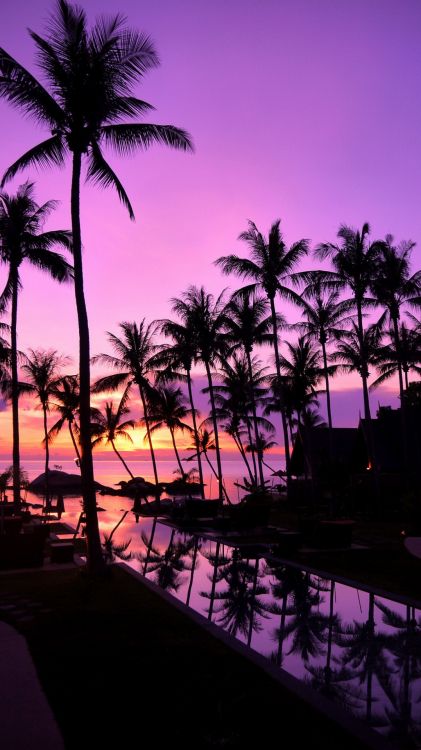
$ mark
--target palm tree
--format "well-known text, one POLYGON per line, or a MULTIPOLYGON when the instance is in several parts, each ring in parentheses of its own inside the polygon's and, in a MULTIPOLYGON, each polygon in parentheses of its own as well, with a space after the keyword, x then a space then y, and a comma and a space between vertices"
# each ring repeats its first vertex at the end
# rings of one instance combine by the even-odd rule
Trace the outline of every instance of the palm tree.
MULTIPOLYGON (((391 377, 397 375, 400 367, 403 374, 405 386, 404 393, 406 394, 409 384, 408 376, 411 369, 420 376, 421 372, 421 337, 417 332, 408 328, 404 322, 399 327, 399 352, 396 348, 396 339, 393 330, 389 331, 388 336, 388 342, 379 348, 377 357, 376 366, 379 374, 375 381, 371 384, 370 389, 374 389, 391 377)), ((407 402, 405 397, 402 402, 407 402)))
POLYGON ((227 317, 223 291, 215 301, 212 294, 206 292, 203 287, 190 286, 180 299, 175 297, 172 301, 172 308, 180 317, 184 325, 190 329, 193 333, 197 358, 201 360, 205 367, 208 383, 215 444, 218 475, 219 497, 222 501, 224 492, 218 428, 215 409, 214 390, 211 368, 226 355, 228 347, 226 333, 227 317))
POLYGON ((358 339, 360 356, 363 358, 360 370, 363 388, 365 419, 371 424, 367 378, 368 379, 367 371, 368 362, 364 361, 365 354, 364 341, 363 307, 376 306, 377 301, 366 295, 377 275, 378 263, 382 246, 379 241, 369 242, 370 229, 369 224, 365 223, 360 232, 345 225, 341 226, 337 234, 342 244, 323 243, 316 248, 315 255, 320 259, 330 258, 335 272, 321 272, 320 276, 328 286, 338 291, 348 287, 351 291, 357 314, 357 322, 354 329, 358 339))
POLYGON ((292 326, 309 339, 319 343, 322 351, 324 375, 325 380, 328 426, 331 434, 333 425, 332 418, 328 363, 326 345, 330 339, 339 340, 344 334, 344 330, 352 320, 350 313, 355 305, 352 300, 340 300, 339 292, 334 290, 326 292, 323 288, 320 276, 316 271, 311 281, 302 294, 304 307, 303 312, 306 320, 292 326))
POLYGON ((45 447, 45 498, 46 506, 48 509, 50 503, 49 484, 49 449, 47 415, 50 409, 50 402, 59 382, 59 370, 68 360, 60 356, 55 350, 46 351, 29 349, 30 357, 26 356, 21 369, 28 379, 32 392, 38 397, 43 413, 44 438, 43 443, 45 447))
POLYGON ((243 634, 248 640, 250 646, 252 632, 260 632, 262 628, 259 618, 267 618, 272 607, 259 597, 268 594, 268 588, 257 580, 263 576, 258 569, 258 559, 254 567, 241 558, 239 550, 233 550, 232 557, 217 573, 217 582, 226 582, 227 588, 219 591, 201 592, 201 596, 218 602, 214 610, 219 616, 216 621, 232 635, 243 634))
POLYGON ((79 380, 77 375, 68 375, 59 379, 54 385, 51 391, 51 398, 53 399, 50 403, 51 408, 61 416, 50 429, 47 435, 46 442, 51 443, 67 423, 71 439, 77 458, 79 467, 81 458, 77 438, 79 438, 79 428, 77 420, 79 413, 80 400, 79 385, 79 380))
POLYGON ((132 479, 135 479, 132 473, 123 457, 116 447, 115 443, 117 439, 126 441, 132 443, 132 438, 128 432, 128 428, 134 429, 136 422, 132 419, 122 421, 123 417, 129 414, 130 410, 127 406, 128 396, 128 386, 124 392, 117 407, 115 409, 113 402, 106 402, 104 406, 104 414, 95 409, 94 419, 92 423, 92 434, 93 438, 92 443, 93 448, 101 444, 106 445, 110 444, 115 453, 132 479))
POLYGON ((207 420, 205 420, 197 427, 197 436, 195 436, 194 444, 186 449, 189 451, 193 451, 193 455, 186 459, 187 462, 193 460, 199 456, 204 456, 212 472, 218 481, 218 474, 207 455, 209 450, 216 451, 216 445, 213 436, 213 430, 209 431, 206 427, 207 420))
POLYGON ((3 191, 0 195, 0 262, 8 266, 8 276, 5 287, 0 298, 0 309, 4 310, 7 304, 11 301, 11 390, 13 433, 13 460, 14 472, 13 489, 14 503, 19 506, 20 500, 19 482, 20 466, 19 429, 19 395, 18 372, 17 326, 19 291, 22 287, 20 268, 24 261, 45 272, 61 283, 71 279, 71 268, 65 259, 51 248, 58 245, 71 250, 71 237, 69 232, 64 230, 42 231, 44 223, 58 204, 54 201, 49 201, 42 205, 36 203, 34 197, 34 187, 32 183, 27 183, 19 187, 16 195, 10 195, 3 191))
POLYGON ((385 241, 381 244, 379 256, 377 262, 377 273, 371 283, 371 290, 380 305, 386 308, 381 321, 388 319, 391 327, 397 359, 400 394, 401 403, 404 404, 403 363, 403 353, 401 353, 401 340, 399 328, 400 317, 402 305, 407 304, 417 307, 421 307, 421 270, 411 275, 410 270, 410 256, 415 245, 412 241, 402 242, 397 248, 393 244, 393 235, 387 235, 385 241))
POLYGON ((357 324, 353 322, 352 327, 345 340, 338 343, 332 357, 335 362, 340 362, 341 369, 345 372, 358 372, 363 382, 364 396, 364 405, 365 417, 370 423, 371 417, 369 397, 365 392, 370 374, 369 365, 375 366, 378 362, 382 333, 377 325, 372 325, 365 329, 361 338, 357 324))
MULTIPOLYGON (((169 430, 176 458, 182 477, 185 473, 180 458, 175 439, 175 432, 179 430, 183 432, 185 431, 192 432, 192 428, 187 423, 183 421, 192 411, 188 408, 184 397, 181 388, 168 385, 166 386, 158 386, 150 390, 148 397, 148 418, 151 434, 165 427, 169 430)), ((145 418, 141 422, 145 422, 145 418)))
POLYGON ((259 432, 257 419, 256 404, 253 382, 252 354, 254 346, 273 344, 272 321, 271 316, 267 315, 269 304, 267 300, 254 294, 237 298, 233 297, 227 306, 228 316, 228 337, 232 345, 232 352, 242 348, 246 354, 248 369, 250 402, 252 410, 254 433, 254 443, 257 455, 260 484, 264 488, 263 463, 263 457, 258 440, 259 432))
MULTIPOLYGON (((198 413, 195 408, 193 396, 191 372, 196 356, 193 333, 188 326, 176 321, 167 320, 156 321, 160 326, 162 333, 172 339, 172 343, 163 344, 161 350, 151 359, 151 365, 163 369, 157 373, 157 381, 184 380, 179 370, 184 370, 187 383, 195 440, 198 448, 198 432, 197 419, 198 413)), ((200 449, 197 454, 199 477, 202 495, 204 499, 204 481, 200 449)))
MULTIPOLYGON (((272 224, 267 239, 263 235, 254 223, 250 221, 248 229, 240 234, 239 238, 248 244, 251 254, 251 259, 242 258, 236 255, 223 256, 216 260, 216 264, 222 268, 223 273, 227 274, 234 273, 241 278, 252 279, 253 283, 241 291, 245 293, 256 290, 261 289, 265 292, 270 304, 273 332, 273 341, 278 382, 281 382, 280 360, 278 338, 278 320, 275 308, 275 299, 277 295, 283 299, 291 302, 300 303, 300 296, 288 285, 299 277, 292 273, 300 259, 308 253, 308 240, 302 239, 296 242, 288 249, 284 241, 280 228, 280 219, 272 224)), ((282 388, 279 392, 282 419, 287 475, 290 476, 290 456, 287 420, 282 401, 282 388)))
POLYGON ((252 428, 253 421, 258 429, 262 427, 273 434, 274 428, 271 422, 263 417, 257 417, 256 410, 256 403, 262 401, 267 392, 266 382, 267 384, 266 368, 260 368, 260 362, 255 358, 251 359, 244 352, 242 355, 234 354, 230 364, 226 359, 222 360, 222 367, 220 375, 220 381, 214 388, 217 421, 224 421, 223 429, 232 436, 246 464, 247 460, 242 442, 243 424, 247 432, 254 468, 254 483, 258 485, 257 469, 255 460, 256 448, 260 449, 260 445, 256 445, 256 435, 253 441, 252 428), (253 412, 253 403, 254 407, 253 419, 250 418, 250 412, 253 412))
POLYGON ((147 398, 152 388, 149 377, 152 367, 151 361, 158 348, 154 341, 154 336, 157 330, 156 324, 146 325, 145 318, 139 324, 126 322, 119 324, 122 334, 120 338, 114 334, 108 332, 108 339, 116 355, 101 354, 92 358, 92 362, 106 365, 118 372, 101 378, 96 381, 92 388, 93 393, 99 393, 109 390, 115 390, 122 386, 131 388, 135 383, 138 388, 143 410, 143 418, 152 462, 155 481, 157 488, 159 483, 155 454, 152 441, 148 411, 147 398))
MULTIPOLYGON (((319 353, 309 340, 304 337, 299 337, 297 344, 286 343, 291 358, 280 356, 279 361, 282 374, 287 380, 291 390, 292 401, 297 415, 298 423, 301 424, 301 415, 305 408, 317 395, 320 392, 317 387, 323 375, 323 369, 321 365, 319 353)), ((332 373, 332 368, 329 368, 329 372, 332 373)))
POLYGON ((167 549, 163 553, 156 547, 154 547, 150 540, 144 532, 142 532, 142 539, 148 552, 139 556, 141 562, 147 559, 147 564, 149 571, 156 574, 155 579, 156 584, 164 590, 177 592, 183 582, 182 572, 191 570, 191 564, 192 550, 194 546, 194 539, 193 537, 185 543, 180 540, 174 541, 176 531, 174 528, 171 533, 170 540, 167 549))
POLYGON ((101 146, 110 146, 119 154, 130 154, 139 149, 144 149, 156 142, 186 151, 192 147, 187 133, 172 126, 127 122, 123 120, 151 111, 151 105, 133 96, 133 88, 147 71, 159 63, 153 44, 147 36, 127 28, 121 14, 110 18, 101 17, 89 30, 85 11, 63 0, 59 0, 44 38, 30 30, 38 55, 38 63, 48 88, 44 86, 2 48, 0 48, 0 95, 48 129, 50 136, 26 152, 8 168, 3 178, 3 183, 28 166, 61 166, 68 151, 72 159, 71 209, 74 261, 75 294, 79 328, 81 467, 88 545, 88 564, 92 570, 104 571, 97 516, 90 431, 90 355, 88 318, 84 293, 80 212, 80 184, 83 159, 87 160, 87 179, 104 187, 113 186, 132 219, 135 215, 124 187, 104 157, 101 146))

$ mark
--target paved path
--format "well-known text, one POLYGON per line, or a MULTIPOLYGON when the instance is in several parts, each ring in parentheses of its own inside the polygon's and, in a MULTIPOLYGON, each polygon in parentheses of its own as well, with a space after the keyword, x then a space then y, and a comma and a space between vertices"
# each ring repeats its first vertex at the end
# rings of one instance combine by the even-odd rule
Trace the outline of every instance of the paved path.
POLYGON ((0 750, 64 750, 64 744, 54 716, 43 692, 25 639, 10 625, 0 621, 0 750))

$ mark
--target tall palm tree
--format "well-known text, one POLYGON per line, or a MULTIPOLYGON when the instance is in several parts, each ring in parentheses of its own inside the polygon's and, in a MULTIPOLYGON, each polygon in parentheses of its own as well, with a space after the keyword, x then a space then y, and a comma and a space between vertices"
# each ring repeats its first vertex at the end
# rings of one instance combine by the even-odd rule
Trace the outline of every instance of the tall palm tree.
POLYGON ((252 410, 254 433, 254 443, 256 447, 260 484, 264 488, 263 463, 263 456, 260 448, 255 395, 253 381, 252 353, 255 346, 273 344, 272 319, 267 315, 269 304, 267 300, 254 294, 250 294, 237 298, 233 297, 227 306, 228 316, 228 337, 232 346, 232 352, 242 348, 246 355, 248 367, 249 387, 250 402, 252 410))
POLYGON ((51 443, 64 427, 67 424, 79 467, 81 458, 78 442, 79 440, 79 426, 77 420, 79 413, 80 400, 79 383, 79 378, 75 375, 66 375, 58 380, 52 388, 50 406, 54 412, 60 415, 59 418, 50 429, 47 435, 46 442, 51 443))
MULTIPOLYGON (((389 331, 388 340, 384 345, 379 348, 376 366, 379 374, 375 381, 371 384, 370 389, 374 389, 391 377, 397 375, 400 367, 403 374, 405 386, 404 390, 406 394, 409 384, 408 376, 411 369, 420 376, 421 374, 421 337, 417 332, 408 328, 404 322, 399 327, 399 351, 397 351, 396 344, 396 338, 393 330, 389 331)), ((402 401, 406 403, 406 397, 402 401)))
MULTIPOLYGON (((308 240, 302 239, 294 243, 288 249, 284 241, 280 228, 280 219, 272 224, 267 238, 260 232, 255 224, 250 221, 248 229, 240 234, 239 239, 244 240, 250 249, 251 258, 242 258, 236 255, 230 255, 221 257, 216 260, 216 265, 220 266, 225 274, 233 273, 241 278, 250 279, 254 282, 245 289, 243 293, 260 289, 264 291, 270 304, 273 332, 273 341, 278 382, 281 383, 280 359, 278 337, 278 320, 275 308, 275 300, 277 296, 284 300, 300 303, 300 297, 289 285, 299 277, 293 273, 300 259, 308 253, 308 240)), ((282 388, 279 392, 282 420, 287 475, 290 476, 290 454, 287 419, 282 402, 282 388)))
POLYGON ((218 475, 219 497, 222 501, 224 492, 218 427, 216 417, 212 371, 213 366, 226 355, 228 348, 226 333, 227 317, 223 291, 215 301, 212 294, 206 292, 204 287, 198 288, 194 286, 190 286, 181 298, 173 298, 172 303, 173 309, 179 316, 184 324, 192 330, 198 359, 203 362, 207 376, 211 408, 211 416, 213 425, 218 475))
POLYGON ((83 159, 87 161, 87 179, 104 187, 113 186, 132 219, 135 214, 121 182, 102 154, 102 145, 110 146, 119 154, 129 154, 158 142, 184 151, 192 148, 188 133, 172 126, 130 122, 124 121, 152 110, 151 105, 133 96, 134 87, 147 71, 158 64, 157 55, 150 38, 126 27, 121 14, 110 18, 102 17, 89 29, 85 12, 65 0, 58 0, 55 12, 48 26, 46 38, 29 31, 37 49, 38 63, 47 88, 2 48, 0 48, 0 95, 48 129, 50 136, 17 159, 7 170, 3 178, 3 183, 28 166, 61 166, 70 151, 72 162, 71 209, 74 258, 75 293, 79 328, 81 468, 88 546, 88 563, 92 571, 104 569, 98 525, 90 434, 90 357, 88 317, 84 293, 80 212, 80 185, 83 159))
MULTIPOLYGON (((353 323, 348 335, 346 339, 338 343, 332 357, 335 362, 340 362, 341 369, 345 372, 358 372, 366 388, 370 375, 369 366, 377 364, 379 357, 379 350, 382 335, 381 331, 377 325, 372 325, 365 329, 361 338, 357 324, 353 323)), ((369 398, 364 389, 364 406, 365 418, 368 419, 370 425, 371 415, 369 398)))
POLYGON ((303 313, 306 320, 291 326, 301 332, 306 338, 319 343, 322 351, 326 396, 328 423, 330 432, 333 426, 332 419, 331 403, 327 349, 328 340, 338 340, 344 335, 344 331, 353 318, 350 314, 355 306, 352 300, 340 300, 340 294, 337 290, 326 291, 323 287, 320 276, 316 271, 310 283, 303 292, 303 313))
MULTIPOLYGON (((291 390, 292 402, 295 408, 297 415, 298 422, 300 425, 303 410, 309 405, 309 401, 314 399, 320 391, 316 389, 323 376, 323 368, 320 359, 319 353, 312 343, 304 337, 299 337, 297 344, 286 342, 290 357, 280 356, 280 366, 282 374, 287 380, 291 390)), ((332 367, 328 370, 332 373, 332 367)))
POLYGON ((377 272, 371 283, 371 290, 380 305, 386 309, 381 321, 389 321, 394 340, 394 344, 397 357, 399 384, 401 403, 404 407, 403 357, 399 327, 402 306, 406 304, 417 307, 421 307, 421 270, 411 275, 410 257, 416 243, 410 241, 401 243, 398 247, 394 246, 392 235, 387 235, 385 240, 381 245, 377 263, 377 272))
MULTIPOLYGON (((150 426, 150 432, 151 434, 165 427, 169 430, 177 462, 181 473, 182 478, 185 473, 180 458, 176 443, 175 436, 176 431, 185 431, 192 432, 192 428, 183 420, 188 417, 191 411, 187 406, 186 401, 182 392, 181 388, 170 385, 162 385, 150 390, 148 397, 148 419, 150 426)), ((141 423, 145 421, 144 417, 141 423)))
MULTIPOLYGON (((194 404, 191 372, 196 356, 193 332, 188 325, 184 325, 180 322, 167 319, 156 322, 160 325, 163 334, 172 339, 172 343, 163 344, 161 350, 151 359, 151 365, 162 369, 157 374, 157 381, 183 380, 180 370, 184 370, 187 384, 195 439, 198 448, 198 430, 197 419, 198 413, 194 404)), ((197 453, 199 477, 202 495, 204 499, 204 484, 202 463, 200 449, 197 453)))
POLYGON ((47 416, 50 409, 50 403, 52 398, 59 383, 60 369, 68 360, 58 355, 57 351, 52 350, 48 351, 29 349, 29 356, 26 356, 21 368, 23 373, 29 381, 32 392, 38 397, 43 413, 43 418, 44 438, 43 443, 45 447, 45 498, 46 506, 48 509, 50 500, 49 485, 49 449, 47 416))
POLYGON ((256 414, 256 404, 266 396, 267 390, 267 381, 266 368, 260 368, 260 362, 255 358, 251 359, 245 353, 232 355, 231 363, 226 360, 222 360, 222 368, 220 374, 220 381, 214 387, 217 422, 223 421, 224 430, 233 437, 246 465, 247 462, 242 441, 243 430, 246 430, 251 451, 254 470, 254 483, 258 485, 257 469, 255 460, 256 448, 260 451, 261 458, 260 445, 256 445, 256 434, 253 440, 252 427, 252 421, 256 424, 257 430, 262 427, 273 434, 274 428, 269 420, 256 414))
POLYGON ((8 276, 5 287, 0 297, 0 309, 4 310, 11 301, 11 390, 13 433, 13 460, 14 472, 13 489, 14 503, 19 506, 20 500, 19 480, 20 472, 19 426, 19 406, 17 328, 19 292, 22 286, 20 267, 25 261, 47 273, 59 282, 69 281, 71 277, 71 268, 63 256, 51 249, 57 245, 71 249, 71 234, 65 230, 42 231, 45 222, 57 205, 56 201, 49 201, 42 205, 36 203, 34 197, 34 187, 31 182, 20 186, 15 196, 2 191, 0 195, 0 262, 8 266, 8 276))
POLYGON ((112 374, 98 379, 92 387, 92 393, 99 393, 110 390, 116 390, 122 386, 130 389, 133 385, 137 385, 143 409, 143 418, 152 462, 155 481, 157 488, 159 484, 156 460, 151 433, 147 399, 152 387, 149 377, 152 369, 151 359, 159 347, 153 342, 157 328, 156 324, 147 325, 144 318, 139 324, 124 322, 119 325, 122 332, 121 338, 108 331, 108 339, 116 355, 101 354, 92 358, 92 362, 106 365, 116 371, 112 374))
POLYGON ((94 448, 99 445, 106 445, 110 444, 113 450, 132 479, 135 478, 123 457, 116 447, 116 440, 124 440, 130 443, 133 442, 127 428, 134 429, 136 422, 132 419, 127 419, 122 422, 123 417, 131 412, 127 405, 128 399, 128 386, 126 388, 116 408, 113 402, 106 402, 104 406, 104 412, 95 409, 94 419, 92 423, 92 447, 94 448))
POLYGON ((363 359, 360 373, 362 379, 365 417, 369 425, 371 418, 369 402, 367 369, 368 363, 364 361, 365 353, 364 340, 363 307, 376 306, 377 300, 366 296, 377 274, 378 262, 382 246, 379 241, 369 242, 370 230, 369 224, 365 223, 360 232, 342 224, 338 232, 339 245, 332 243, 322 243, 316 248, 315 255, 318 259, 330 258, 335 272, 326 272, 320 275, 329 287, 339 290, 350 288, 356 309, 357 321, 354 330, 358 338, 360 355, 363 359))
POLYGON ((213 431, 207 429, 206 424, 207 420, 205 420, 197 427, 197 435, 194 440, 194 444, 186 449, 193 452, 192 456, 186 459, 186 461, 194 460, 199 455, 203 456, 207 462, 211 471, 218 481, 218 474, 211 462, 208 456, 208 451, 216 451, 216 446, 213 435, 213 431))

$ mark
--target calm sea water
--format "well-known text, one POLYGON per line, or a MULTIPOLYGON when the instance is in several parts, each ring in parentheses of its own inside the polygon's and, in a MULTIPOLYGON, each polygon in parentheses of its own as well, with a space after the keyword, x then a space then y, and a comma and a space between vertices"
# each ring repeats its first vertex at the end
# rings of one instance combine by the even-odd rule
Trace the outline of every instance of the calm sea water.
MULTIPOLYGON (((128 544, 127 551, 131 556, 128 564, 167 591, 290 673, 361 719, 402 748, 421 748, 421 606, 415 602, 403 603, 392 598, 382 598, 370 592, 288 566, 271 557, 269 550, 244 549, 228 538, 221 543, 183 532, 150 518, 137 518, 129 511, 112 538, 117 546, 128 544)), ((109 533, 132 506, 132 500, 123 497, 98 496, 101 533, 109 533)), ((95 472, 97 481, 111 486, 125 476, 117 461, 95 461, 95 472)), ((234 499, 237 493, 235 482, 243 477, 242 463, 234 461, 223 463, 226 487, 234 499)), ((66 511, 62 519, 75 527, 81 510, 80 498, 65 498, 66 511)), ((131 462, 132 473, 152 480, 152 474, 149 462, 131 462)), ((43 461, 31 461, 23 464, 31 480, 43 471, 43 461)), ((174 462, 159 462, 163 481, 173 478, 174 462)), ((215 496, 216 484, 206 472, 207 497, 215 496)), ((76 472, 73 461, 64 461, 59 464, 64 471, 76 472)))

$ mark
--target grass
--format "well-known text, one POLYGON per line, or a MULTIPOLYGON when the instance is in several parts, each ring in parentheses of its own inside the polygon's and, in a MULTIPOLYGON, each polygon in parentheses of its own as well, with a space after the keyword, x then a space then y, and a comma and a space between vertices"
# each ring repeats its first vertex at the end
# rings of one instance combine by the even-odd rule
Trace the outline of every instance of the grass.
POLYGON ((264 672, 233 651, 122 570, 114 568, 111 578, 93 582, 74 569, 5 575, 0 577, 0 597, 10 594, 41 603, 44 611, 18 626, 28 641, 41 681, 60 726, 67 748, 134 746, 152 743, 155 748, 184 743, 185 747, 224 748, 272 747, 274 735, 282 743, 282 737, 294 738, 294 745, 355 750, 362 746, 339 727, 296 698, 264 672))

